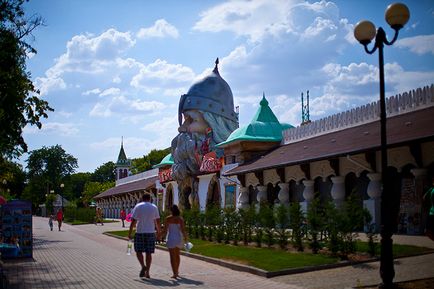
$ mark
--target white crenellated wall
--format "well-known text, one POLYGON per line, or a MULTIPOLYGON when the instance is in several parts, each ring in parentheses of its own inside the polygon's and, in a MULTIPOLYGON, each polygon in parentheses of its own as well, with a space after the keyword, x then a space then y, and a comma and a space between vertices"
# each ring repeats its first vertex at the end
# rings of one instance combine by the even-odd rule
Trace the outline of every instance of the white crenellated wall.
MULTIPOLYGON (((282 144, 288 144, 310 138, 346 128, 360 125, 379 120, 379 99, 378 101, 355 108, 350 110, 326 117, 298 127, 286 129, 282 133, 282 144)), ((426 108, 434 105, 434 84, 390 97, 386 99, 386 113, 388 117, 412 111, 426 108)))

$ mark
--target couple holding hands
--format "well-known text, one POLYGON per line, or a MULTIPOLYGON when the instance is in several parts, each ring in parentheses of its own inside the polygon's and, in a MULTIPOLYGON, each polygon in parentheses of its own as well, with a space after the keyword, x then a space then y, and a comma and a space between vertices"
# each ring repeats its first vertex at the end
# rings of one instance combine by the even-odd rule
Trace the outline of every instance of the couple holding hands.
POLYGON ((185 231, 185 226, 178 207, 174 204, 171 209, 171 215, 166 218, 163 232, 160 232, 160 218, 157 206, 151 203, 151 194, 145 193, 143 197, 143 202, 138 203, 133 210, 131 224, 129 230, 128 238, 131 239, 133 229, 136 225, 136 233, 134 239, 134 248, 138 260, 142 268, 139 275, 141 277, 150 278, 150 269, 152 261, 152 255, 155 251, 155 245, 156 241, 167 234, 167 245, 169 252, 171 265, 173 273, 172 278, 177 278, 179 273, 180 259, 180 251, 188 241, 188 237, 185 231), (145 252, 145 261, 143 254, 145 252))

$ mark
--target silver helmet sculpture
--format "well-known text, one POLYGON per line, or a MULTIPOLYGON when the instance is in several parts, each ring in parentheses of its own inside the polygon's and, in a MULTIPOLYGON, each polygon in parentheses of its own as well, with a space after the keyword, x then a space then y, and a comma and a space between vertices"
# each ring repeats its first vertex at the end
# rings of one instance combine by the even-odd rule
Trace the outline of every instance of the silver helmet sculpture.
POLYGON ((179 103, 178 118, 180 126, 182 122, 182 113, 188 110, 199 110, 216 114, 238 123, 238 116, 234 109, 233 94, 227 82, 219 75, 218 66, 219 61, 217 57, 215 64, 215 67, 211 74, 205 77, 201 80, 193 84, 186 94, 182 95, 179 103))

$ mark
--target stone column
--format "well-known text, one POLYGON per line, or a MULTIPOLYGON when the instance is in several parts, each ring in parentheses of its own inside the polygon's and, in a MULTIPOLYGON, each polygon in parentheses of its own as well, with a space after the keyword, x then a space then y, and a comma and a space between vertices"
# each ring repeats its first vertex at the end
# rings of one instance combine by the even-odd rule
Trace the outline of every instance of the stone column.
POLYGON ((306 213, 308 204, 314 199, 314 181, 312 180, 303 180, 303 184, 305 187, 303 193, 303 198, 306 200, 300 203, 301 208, 304 213, 306 213))
POLYGON ((278 198, 280 202, 280 204, 287 205, 289 204, 289 183, 279 183, 280 191, 279 190, 278 198))
MULTIPOLYGON (((364 206, 370 213, 372 217, 372 223, 376 232, 379 232, 380 227, 381 223, 381 198, 382 190, 381 177, 381 173, 368 173, 367 176, 370 180, 367 189, 367 194, 371 198, 363 202, 364 206)), ((365 226, 365 232, 369 228, 365 226)))
POLYGON ((258 193, 257 196, 257 200, 259 204, 263 202, 267 202, 267 187, 265 186, 257 186, 258 193))
POLYGON ((239 192, 238 203, 238 208, 244 209, 249 207, 249 194, 248 187, 246 187, 240 186, 239 192))
POLYGON ((331 177, 331 180, 333 184, 331 190, 331 195, 337 207, 341 207, 343 203, 345 198, 345 178, 342 176, 337 176, 335 177, 331 177))

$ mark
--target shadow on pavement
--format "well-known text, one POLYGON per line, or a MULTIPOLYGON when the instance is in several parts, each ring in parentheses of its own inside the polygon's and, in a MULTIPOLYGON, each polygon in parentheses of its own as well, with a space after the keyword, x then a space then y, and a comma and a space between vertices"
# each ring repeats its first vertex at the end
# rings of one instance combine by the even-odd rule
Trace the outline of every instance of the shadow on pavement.
POLYGON ((156 286, 169 287, 173 287, 181 285, 181 284, 194 285, 196 286, 205 284, 203 282, 183 277, 179 277, 176 279, 166 280, 153 278, 147 279, 139 279, 135 281, 137 281, 144 284, 151 284, 156 286))

